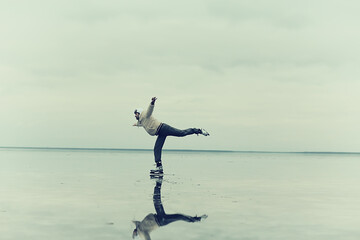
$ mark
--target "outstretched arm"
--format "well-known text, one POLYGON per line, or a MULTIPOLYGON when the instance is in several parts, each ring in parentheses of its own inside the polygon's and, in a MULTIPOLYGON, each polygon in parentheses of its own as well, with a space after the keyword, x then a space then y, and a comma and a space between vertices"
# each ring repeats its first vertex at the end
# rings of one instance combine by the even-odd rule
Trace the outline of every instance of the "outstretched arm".
POLYGON ((158 99, 155 97, 153 97, 149 106, 146 112, 146 117, 150 117, 152 115, 154 108, 155 101, 158 99))

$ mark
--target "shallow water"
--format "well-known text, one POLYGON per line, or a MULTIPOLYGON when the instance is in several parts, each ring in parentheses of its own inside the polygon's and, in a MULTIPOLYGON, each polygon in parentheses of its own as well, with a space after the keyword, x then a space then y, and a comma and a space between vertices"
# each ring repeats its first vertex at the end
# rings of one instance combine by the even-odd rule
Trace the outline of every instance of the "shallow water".
MULTIPOLYGON (((151 239, 242 239, 247 240, 264 239, 292 239, 357 240, 360 236, 360 175, 360 155, 352 154, 305 154, 186 152, 163 152, 165 174, 161 186, 162 204, 167 214, 178 213, 193 216, 207 214, 208 218, 200 222, 192 223, 177 221, 151 232, 151 239)), ((153 166, 153 155, 151 151, 110 151, 28 150, 0 149, 0 235, 3 240, 37 239, 131 239, 135 220, 141 221, 148 213, 155 213, 153 195, 156 181, 150 178, 148 172, 153 166)))

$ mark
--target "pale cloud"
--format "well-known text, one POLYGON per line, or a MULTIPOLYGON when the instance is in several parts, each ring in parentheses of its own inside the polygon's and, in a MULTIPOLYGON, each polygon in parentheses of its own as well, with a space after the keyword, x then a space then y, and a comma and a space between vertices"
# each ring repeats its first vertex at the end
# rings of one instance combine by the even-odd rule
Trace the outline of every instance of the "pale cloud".
POLYGON ((151 148, 155 139, 147 137, 145 131, 131 128, 134 119, 132 115, 133 108, 140 106, 146 108, 152 95, 160 97, 155 114, 159 119, 179 127, 203 126, 214 134, 205 141, 192 138, 179 141, 169 141, 168 148, 200 148, 204 149, 326 151, 360 151, 355 143, 360 134, 356 122, 360 121, 360 114, 356 105, 360 100, 357 90, 359 86, 359 47, 360 33, 357 29, 360 20, 356 10, 360 4, 355 1, 255 1, 152 1, 134 1, 22 1, 3 1, 0 10, 0 25, 2 32, 0 43, 0 104, 2 108, 0 145, 35 146, 112 147, 151 148))

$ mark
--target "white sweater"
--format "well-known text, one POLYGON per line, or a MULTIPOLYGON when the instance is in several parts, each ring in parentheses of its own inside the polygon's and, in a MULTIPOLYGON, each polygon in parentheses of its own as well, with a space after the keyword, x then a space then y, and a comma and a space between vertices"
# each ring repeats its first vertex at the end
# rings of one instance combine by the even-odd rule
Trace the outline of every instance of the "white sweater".
POLYGON ((151 213, 150 212, 141 222, 137 221, 134 221, 137 230, 139 235, 146 240, 151 240, 150 236, 150 232, 151 232, 156 229, 159 228, 159 224, 158 226, 156 219, 155 221, 155 215, 151 213))
POLYGON ((150 104, 147 110, 142 112, 136 125, 136 126, 141 127, 141 126, 152 136, 154 136, 157 132, 157 131, 161 124, 161 122, 154 118, 152 115, 154 109, 154 105, 150 104))

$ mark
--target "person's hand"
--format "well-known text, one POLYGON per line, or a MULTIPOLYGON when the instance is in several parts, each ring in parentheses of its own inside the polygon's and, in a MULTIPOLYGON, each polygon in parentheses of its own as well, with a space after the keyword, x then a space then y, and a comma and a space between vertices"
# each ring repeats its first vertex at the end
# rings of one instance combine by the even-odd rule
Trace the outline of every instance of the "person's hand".
POLYGON ((153 105, 157 99, 156 97, 153 97, 151 103, 153 105))

